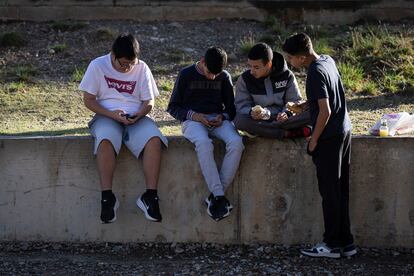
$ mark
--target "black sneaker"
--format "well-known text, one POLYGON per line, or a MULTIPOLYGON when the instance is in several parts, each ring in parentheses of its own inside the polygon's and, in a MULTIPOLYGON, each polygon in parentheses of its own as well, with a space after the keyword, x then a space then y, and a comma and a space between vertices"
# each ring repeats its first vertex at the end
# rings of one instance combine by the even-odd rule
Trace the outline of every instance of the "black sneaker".
POLYGON ((111 223, 115 221, 116 221, 116 211, 119 207, 119 203, 117 199, 114 194, 113 198, 106 199, 102 199, 101 202, 101 214, 100 218, 102 223, 111 223))
MULTIPOLYGON (((210 194, 205 200, 206 205, 209 206, 210 206, 212 199, 213 201, 214 196, 211 192, 210 194)), ((225 196, 224 198, 226 202, 226 206, 228 207, 229 211, 232 211, 233 207, 229 201, 225 196)))
POLYGON ((356 254, 357 254, 357 250, 356 247, 352 244, 345 246, 340 249, 340 253, 342 257, 350 257, 356 254))
POLYGON ((211 193, 205 200, 205 201, 207 205, 207 211, 208 215, 216 221, 218 221, 230 215, 230 213, 233 208, 233 207, 225 196, 220 196, 214 197, 211 193))
POLYGON ((326 245, 327 244, 323 242, 318 244, 317 244, 311 248, 305 249, 300 250, 301 254, 312 257, 317 257, 336 258, 340 258, 341 256, 340 249, 338 248, 330 248, 330 247, 326 245))
POLYGON ((161 222, 162 218, 161 213, 160 215, 159 202, 158 204, 159 198, 156 196, 149 196, 145 193, 135 201, 137 205, 144 213, 146 218, 149 220, 156 222, 161 222))

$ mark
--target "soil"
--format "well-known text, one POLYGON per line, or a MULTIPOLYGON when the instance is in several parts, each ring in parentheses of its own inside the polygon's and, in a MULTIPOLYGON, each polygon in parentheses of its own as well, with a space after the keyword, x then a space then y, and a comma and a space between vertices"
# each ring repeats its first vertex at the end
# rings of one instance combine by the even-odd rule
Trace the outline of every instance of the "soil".
POLYGON ((300 246, 262 245, 232 245, 210 244, 182 244, 130 243, 126 244, 112 243, 82 243, 1 242, 0 247, 0 275, 73 275, 77 274, 88 275, 414 275, 414 249, 389 249, 359 248, 359 252, 356 256, 338 259, 323 259, 304 257, 299 254, 300 246))

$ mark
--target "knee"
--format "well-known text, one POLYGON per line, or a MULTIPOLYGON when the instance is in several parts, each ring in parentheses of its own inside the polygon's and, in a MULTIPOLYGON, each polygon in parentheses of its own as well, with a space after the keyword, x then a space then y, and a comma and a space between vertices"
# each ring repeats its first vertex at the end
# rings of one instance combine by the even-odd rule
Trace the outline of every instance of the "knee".
POLYGON ((240 137, 240 136, 236 138, 231 140, 231 141, 226 144, 226 147, 227 151, 242 151, 244 150, 244 146, 243 142, 242 137, 240 137))
POLYGON ((211 139, 203 139, 196 142, 196 150, 199 152, 212 152, 214 151, 214 147, 211 139))
POLYGON ((157 136, 153 136, 155 137, 150 138, 147 143, 148 146, 161 147, 161 141, 159 137, 157 136))
POLYGON ((236 128, 241 130, 245 130, 247 128, 248 124, 248 120, 246 116, 244 115, 236 115, 233 122, 236 128))
POLYGON ((96 153, 98 155, 106 155, 107 153, 111 153, 113 152, 116 156, 116 152, 114 147, 111 141, 107 139, 103 139, 99 144, 96 153))
POLYGON ((100 150, 104 150, 113 148, 113 146, 110 140, 106 139, 103 139, 99 144, 98 148, 98 152, 100 150))

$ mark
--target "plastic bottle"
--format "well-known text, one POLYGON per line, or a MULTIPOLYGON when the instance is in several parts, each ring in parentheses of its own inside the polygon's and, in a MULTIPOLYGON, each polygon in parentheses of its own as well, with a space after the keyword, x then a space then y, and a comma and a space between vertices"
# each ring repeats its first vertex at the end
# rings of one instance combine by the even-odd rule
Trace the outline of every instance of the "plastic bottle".
POLYGON ((387 137, 389 135, 389 131, 387 119, 381 119, 381 123, 379 131, 379 136, 382 137, 387 137))

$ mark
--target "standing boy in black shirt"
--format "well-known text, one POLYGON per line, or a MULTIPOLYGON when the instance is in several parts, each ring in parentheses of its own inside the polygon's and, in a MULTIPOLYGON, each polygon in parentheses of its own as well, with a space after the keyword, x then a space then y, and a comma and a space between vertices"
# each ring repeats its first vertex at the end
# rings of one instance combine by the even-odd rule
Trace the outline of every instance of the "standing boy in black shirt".
POLYGON ((302 254, 313 257, 321 257, 338 258, 342 256, 352 256, 358 252, 353 244, 353 237, 350 230, 349 207, 349 170, 351 147, 351 124, 346 105, 343 84, 334 60, 329 55, 318 55, 313 49, 312 42, 308 35, 301 33, 290 37, 284 42, 283 49, 290 64, 296 68, 307 67, 306 94, 309 102, 313 132, 308 144, 308 152, 311 156, 316 167, 319 189, 321 195, 325 229, 323 241, 311 248, 301 250, 302 254))

